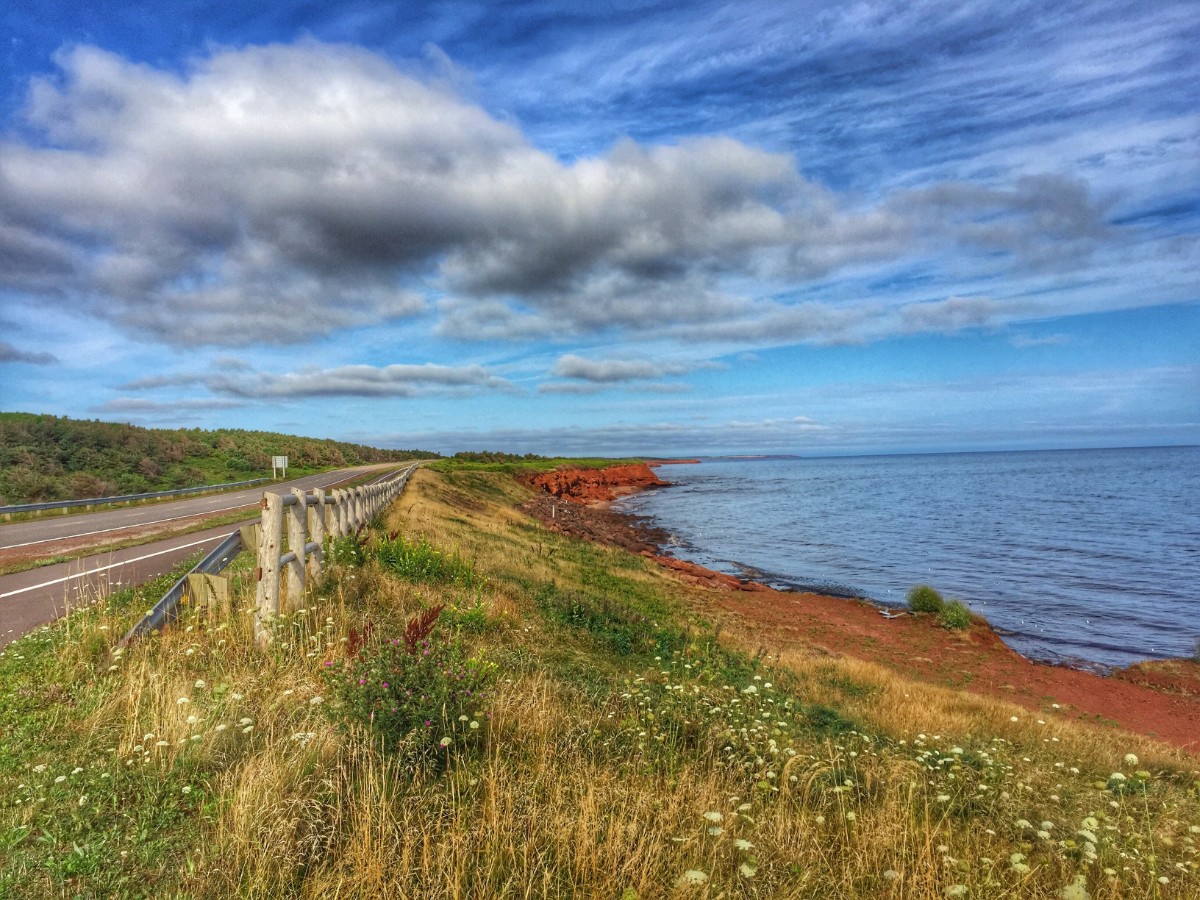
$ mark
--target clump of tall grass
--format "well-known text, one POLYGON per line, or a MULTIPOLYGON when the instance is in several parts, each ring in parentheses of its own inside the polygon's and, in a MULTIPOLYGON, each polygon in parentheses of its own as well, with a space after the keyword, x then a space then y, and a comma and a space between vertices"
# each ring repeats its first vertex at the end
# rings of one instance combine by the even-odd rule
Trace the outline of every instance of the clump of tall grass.
POLYGON ((372 554, 385 569, 412 581, 436 584, 453 584, 470 589, 480 583, 472 563, 456 552, 448 553, 437 548, 423 535, 412 541, 397 533, 388 539, 379 541, 372 554))
POLYGON ((938 614, 938 621, 945 629, 954 630, 969 628, 971 622, 971 612, 961 600, 953 599, 944 605, 938 614))
POLYGON ((907 601, 910 609, 915 612, 939 614, 943 609, 945 602, 939 592, 929 585, 921 584, 910 589, 907 596, 907 601))

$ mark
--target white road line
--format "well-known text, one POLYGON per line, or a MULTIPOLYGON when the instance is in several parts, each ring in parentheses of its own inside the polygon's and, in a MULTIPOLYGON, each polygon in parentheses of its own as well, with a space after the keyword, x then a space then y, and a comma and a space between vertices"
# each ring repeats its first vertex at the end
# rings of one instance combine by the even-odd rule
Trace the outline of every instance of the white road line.
POLYGON ((94 531, 63 536, 59 536, 16 544, 0 546, 0 551, 25 547, 48 542, 64 541, 116 531, 159 524, 219 512, 234 510, 254 506, 254 501, 213 510, 207 510, 148 522, 132 523, 94 531))
POLYGON ((128 560, 111 564, 76 574, 0 594, 1 599, 68 581, 93 575, 111 569, 135 563, 150 558, 216 541, 224 540, 228 535, 219 535, 190 543, 144 555, 128 560))

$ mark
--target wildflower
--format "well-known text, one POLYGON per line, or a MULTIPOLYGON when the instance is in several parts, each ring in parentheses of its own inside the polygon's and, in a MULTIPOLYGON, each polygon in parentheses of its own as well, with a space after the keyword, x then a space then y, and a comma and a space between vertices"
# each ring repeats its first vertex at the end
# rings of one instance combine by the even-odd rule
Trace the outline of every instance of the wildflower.
POLYGON ((194 687, 198 689, 202 689, 206 687, 206 683, 203 679, 199 679, 194 682, 194 687))
POLYGON ((856 820, 856 813, 852 810, 846 812, 845 816, 846 820, 852 822, 856 820))
POLYGON ((750 841, 740 838, 734 841, 734 847, 740 851, 747 851, 754 848, 754 846, 750 841))
POLYGON ((720 812, 714 811, 705 812, 703 817, 708 821, 715 824, 719 823, 723 821, 723 816, 720 812))
POLYGON ((1138 757, 1134 753, 1129 753, 1124 756, 1124 761, 1127 766, 1133 768, 1137 766, 1139 761, 1138 757))
POLYGON ((695 869, 685 871, 677 880, 676 887, 686 887, 704 885, 708 880, 708 876, 705 872, 695 869))
POLYGON ((73 775, 78 774, 84 771, 82 767, 77 767, 70 773, 73 775))
POLYGON ((471 730, 476 730, 480 727, 480 723, 476 720, 472 720, 468 723, 471 730))
POLYGON ((951 799, 950 795, 943 794, 939 794, 936 798, 937 802, 942 803, 947 802, 951 799))
POLYGON ((439 746, 444 748, 448 747, 452 743, 452 739, 448 736, 444 736, 439 742, 439 746))
POLYGON ((169 742, 165 740, 160 740, 154 745, 157 747, 164 747, 169 746, 169 742))
POLYGON ((36 773, 40 773, 46 770, 47 767, 46 764, 41 764, 34 766, 32 771, 36 773))
POLYGON ((88 795, 84 795, 79 798, 78 805, 80 807, 84 807, 87 803, 89 798, 88 795))
POLYGON ((181 697, 176 700, 177 705, 185 705, 190 703, 190 698, 186 697, 181 697))
POLYGON ((61 775, 56 777, 55 782, 57 784, 61 783, 67 780, 67 775, 61 775))
POLYGON ((244 699, 244 696, 240 693, 234 692, 229 695, 233 700, 238 701, 244 699))
POLYGON ((183 794, 190 794, 193 788, 189 785, 186 785, 181 789, 183 794))
POLYGON ((900 876, 896 870, 890 869, 883 871, 882 876, 885 880, 892 881, 897 880, 900 876))
POLYGON ((747 878, 753 878, 757 870, 757 863, 752 861, 744 861, 739 866, 739 871, 741 875, 747 878))
POLYGON ((315 696, 309 700, 309 705, 319 705, 324 702, 322 696, 315 696))
POLYGON ((968 891, 967 885, 957 884, 946 888, 946 895, 949 897, 962 897, 966 895, 968 891))

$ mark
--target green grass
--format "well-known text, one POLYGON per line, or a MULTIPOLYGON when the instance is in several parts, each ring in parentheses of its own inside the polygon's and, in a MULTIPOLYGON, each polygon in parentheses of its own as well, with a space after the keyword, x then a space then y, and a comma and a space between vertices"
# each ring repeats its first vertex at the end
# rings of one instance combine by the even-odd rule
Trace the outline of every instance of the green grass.
POLYGON ((380 540, 373 550, 373 556, 388 571, 409 580, 423 583, 452 585, 469 589, 481 583, 472 563, 456 552, 445 552, 431 544, 425 536, 419 536, 413 541, 399 534, 392 538, 380 540))

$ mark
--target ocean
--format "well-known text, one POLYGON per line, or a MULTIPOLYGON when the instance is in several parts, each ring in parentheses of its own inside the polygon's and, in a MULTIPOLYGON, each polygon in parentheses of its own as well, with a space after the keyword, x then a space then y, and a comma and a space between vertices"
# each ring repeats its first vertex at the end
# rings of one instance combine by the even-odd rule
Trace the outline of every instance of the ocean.
POLYGON ((791 459, 707 459, 698 464, 663 466, 658 473, 675 486, 622 498, 618 510, 650 517, 673 536, 666 550, 681 558, 778 587, 863 597, 901 607, 912 584, 927 583, 986 616, 1013 649, 1033 659, 1097 667, 1123 666, 1142 659, 1192 655, 1200 638, 1200 447, 791 459))

